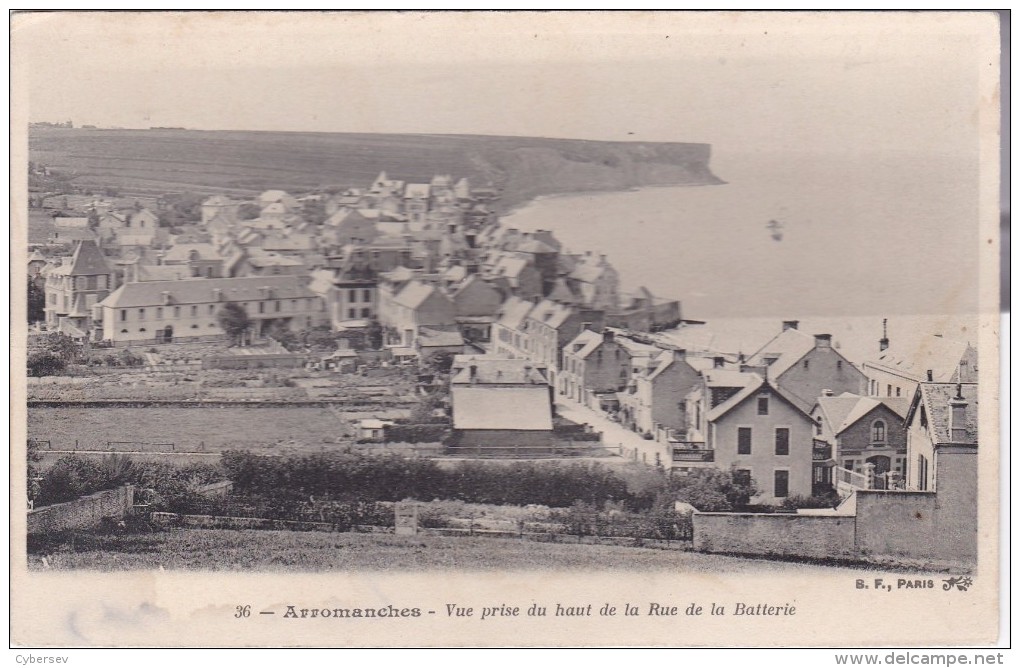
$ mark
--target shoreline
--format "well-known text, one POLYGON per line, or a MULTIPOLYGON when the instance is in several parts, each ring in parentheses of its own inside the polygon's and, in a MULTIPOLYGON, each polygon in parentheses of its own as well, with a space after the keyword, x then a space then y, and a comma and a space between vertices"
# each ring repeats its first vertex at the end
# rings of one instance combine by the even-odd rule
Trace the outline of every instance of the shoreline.
POLYGON ((540 194, 512 205, 504 211, 499 211, 496 217, 501 218, 518 213, 531 205, 541 201, 582 196, 595 196, 634 192, 639 192, 650 189, 681 188, 686 188, 728 185, 728 182, 713 176, 714 181, 680 183, 670 184, 655 184, 632 186, 616 189, 602 189, 580 190, 540 194))

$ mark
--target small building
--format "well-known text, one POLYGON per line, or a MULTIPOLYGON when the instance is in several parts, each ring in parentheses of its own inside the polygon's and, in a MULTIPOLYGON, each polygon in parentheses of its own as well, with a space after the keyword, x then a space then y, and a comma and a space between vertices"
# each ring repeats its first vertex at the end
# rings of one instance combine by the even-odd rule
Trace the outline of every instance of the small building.
POLYGON ((387 420, 375 418, 366 418, 358 421, 357 436, 357 440, 362 441, 383 442, 385 438, 385 428, 396 423, 392 420, 387 420))
MULTIPOLYGON (((906 470, 906 435, 904 420, 909 404, 905 398, 875 398, 846 393, 839 396, 821 396, 811 414, 816 424, 816 447, 822 444, 831 454, 833 464, 847 470, 874 478, 877 488, 893 488, 903 480, 906 470)), ((832 483, 831 471, 816 471, 816 484, 832 483)))
POLYGON ((450 381, 454 436, 457 443, 463 446, 480 446, 549 445, 553 436, 553 397, 546 366, 527 360, 514 360, 482 355, 457 355, 453 362, 450 381))

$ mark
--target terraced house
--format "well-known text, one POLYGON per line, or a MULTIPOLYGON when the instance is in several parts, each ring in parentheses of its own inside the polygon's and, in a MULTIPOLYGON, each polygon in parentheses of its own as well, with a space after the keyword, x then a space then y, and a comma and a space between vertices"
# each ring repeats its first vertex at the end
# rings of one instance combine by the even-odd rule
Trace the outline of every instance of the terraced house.
POLYGON ((225 334, 218 321, 218 315, 226 303, 236 303, 243 307, 252 323, 251 336, 262 338, 274 324, 280 323, 296 330, 312 327, 325 321, 327 316, 323 300, 306 286, 302 279, 292 276, 158 281, 130 283, 121 286, 93 308, 93 316, 100 324, 102 338, 115 344, 129 344, 216 340, 223 338, 225 334))

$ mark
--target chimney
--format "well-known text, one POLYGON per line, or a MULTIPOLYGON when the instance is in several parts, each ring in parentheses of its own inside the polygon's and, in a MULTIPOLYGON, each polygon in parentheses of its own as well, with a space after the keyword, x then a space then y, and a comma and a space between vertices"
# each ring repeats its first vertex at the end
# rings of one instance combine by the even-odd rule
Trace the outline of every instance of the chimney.
POLYGON ((833 390, 829 389, 823 389, 822 392, 822 396, 825 397, 830 397, 834 396, 834 394, 833 390))
POLYGON ((477 365, 472 364, 469 368, 470 374, 470 383, 477 383, 477 372, 478 368, 477 365))
POLYGON ((932 369, 928 369, 927 371, 926 369, 926 376, 927 382, 933 382, 933 371, 932 369))
POLYGON ((719 369, 724 368, 725 362, 725 357, 721 356, 714 356, 713 359, 713 368, 719 369))
POLYGON ((610 343, 614 342, 615 338, 615 333, 611 330, 607 328, 603 330, 603 342, 610 343))
POLYGON ((815 338, 815 348, 831 348, 831 334, 816 334, 814 338, 815 338))
POLYGON ((798 329, 799 325, 799 320, 787 320, 782 322, 782 331, 785 331, 789 329, 798 329))
POLYGON ((883 319, 882 324, 882 337, 879 341, 879 346, 880 352, 886 350, 889 346, 889 340, 887 336, 887 319, 883 319))
POLYGON ((686 361, 686 349, 673 349, 673 357, 674 361, 686 361))
POLYGON ((740 352, 738 352, 738 364, 742 365, 745 363, 746 359, 744 353, 740 352))
POLYGON ((951 441, 955 443, 962 443, 966 441, 967 430, 966 427, 966 410, 968 403, 962 396, 962 387, 960 383, 956 384, 956 396, 950 399, 949 404, 951 409, 950 422, 950 431, 951 441))

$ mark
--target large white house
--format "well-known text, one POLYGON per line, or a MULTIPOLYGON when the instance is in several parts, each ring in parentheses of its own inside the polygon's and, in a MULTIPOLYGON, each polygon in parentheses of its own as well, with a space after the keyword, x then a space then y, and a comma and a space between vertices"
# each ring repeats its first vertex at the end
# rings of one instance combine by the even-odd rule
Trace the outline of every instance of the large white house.
POLYGON ((102 338, 116 343, 166 342, 222 338, 225 334, 218 321, 218 314, 227 303, 238 303, 245 309, 252 323, 251 332, 255 337, 263 336, 271 325, 278 322, 296 330, 315 326, 326 319, 324 301, 297 276, 261 276, 241 278, 201 279, 135 282, 122 285, 95 306, 93 317, 101 322, 102 338))

